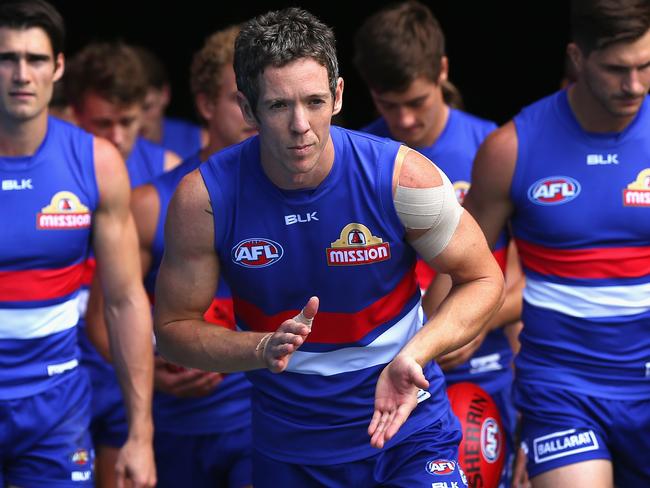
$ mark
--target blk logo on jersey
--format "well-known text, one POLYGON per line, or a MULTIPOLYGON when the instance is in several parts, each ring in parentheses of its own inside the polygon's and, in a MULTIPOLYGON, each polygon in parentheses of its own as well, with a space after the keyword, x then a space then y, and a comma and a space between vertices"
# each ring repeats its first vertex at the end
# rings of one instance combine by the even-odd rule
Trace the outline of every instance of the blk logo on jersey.
POLYGON ((241 240, 232 250, 232 261, 239 265, 248 268, 260 268, 270 266, 281 259, 284 252, 282 246, 278 243, 268 239, 256 238, 241 240))
POLYGON ((650 169, 643 169, 637 176, 635 181, 627 185, 627 188, 623 190, 623 206, 644 207, 650 207, 650 169))
POLYGON ((371 231, 364 225, 359 223, 350 223, 344 227, 340 234, 340 238, 331 243, 331 247, 326 249, 327 260, 328 266, 364 265, 384 261, 390 259, 390 247, 389 243, 384 243, 382 239, 372 235, 371 231))
POLYGON ((456 467, 456 463, 454 461, 442 459, 439 459, 427 462, 426 466, 426 470, 429 474, 436 475, 447 475, 453 473, 456 467))
POLYGON ((578 181, 570 177, 564 176, 552 176, 543 178, 537 181, 530 186, 528 192, 528 196, 529 200, 538 205, 548 206, 564 204, 576 198, 581 191, 581 187, 578 181))
POLYGON ((91 222, 91 213, 88 207, 82 204, 79 198, 74 193, 67 191, 59 191, 52 198, 50 204, 42 208, 41 212, 37 213, 36 225, 38 230, 64 230, 90 228, 91 222))
POLYGON ((32 179, 30 178, 24 178, 20 180, 11 179, 3 180, 2 181, 1 187, 3 191, 20 190, 33 190, 32 179))
POLYGON ((470 183, 465 181, 457 181, 453 183, 453 187, 458 201, 461 204, 463 204, 466 195, 470 187, 470 183))
POLYGON ((614 153, 610 153, 605 155, 601 154, 588 154, 586 158, 587 165, 608 165, 613 164, 618 165, 619 163, 618 158, 618 154, 614 153))

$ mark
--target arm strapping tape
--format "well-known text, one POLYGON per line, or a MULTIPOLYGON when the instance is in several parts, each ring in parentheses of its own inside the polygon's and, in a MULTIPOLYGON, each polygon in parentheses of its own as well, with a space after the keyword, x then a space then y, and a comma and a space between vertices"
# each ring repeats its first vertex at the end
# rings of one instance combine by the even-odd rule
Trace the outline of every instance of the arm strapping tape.
POLYGON ((449 242, 457 227, 463 210, 457 200, 453 186, 448 178, 444 173, 440 172, 444 184, 433 188, 409 188, 398 185, 394 197, 395 208, 400 219, 406 229, 428 230, 421 236, 410 243, 425 261, 432 259, 442 252, 449 242))

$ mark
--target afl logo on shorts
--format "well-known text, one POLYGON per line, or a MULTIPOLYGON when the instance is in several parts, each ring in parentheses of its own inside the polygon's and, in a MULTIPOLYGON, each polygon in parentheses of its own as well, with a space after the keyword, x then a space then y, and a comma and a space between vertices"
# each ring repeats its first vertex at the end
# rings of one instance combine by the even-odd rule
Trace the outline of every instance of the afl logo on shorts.
POLYGON ((270 266, 281 259, 284 251, 280 244, 272 240, 260 238, 252 238, 243 240, 236 245, 232 250, 232 259, 234 263, 247 268, 260 268, 270 266))
POLYGON ((529 200, 538 205, 547 206, 558 205, 566 203, 576 198, 580 194, 581 187, 578 181, 570 177, 564 176, 552 176, 540 179, 531 185, 528 191, 528 196, 529 200))
POLYGON ((488 463, 493 463, 498 460, 502 445, 501 434, 499 427, 499 425, 495 419, 488 417, 483 423, 481 429, 481 449, 484 457, 488 463))
POLYGON ((445 475, 453 473, 457 464, 453 461, 440 459, 439 460, 429 461, 426 465, 426 470, 429 474, 436 475, 445 475))

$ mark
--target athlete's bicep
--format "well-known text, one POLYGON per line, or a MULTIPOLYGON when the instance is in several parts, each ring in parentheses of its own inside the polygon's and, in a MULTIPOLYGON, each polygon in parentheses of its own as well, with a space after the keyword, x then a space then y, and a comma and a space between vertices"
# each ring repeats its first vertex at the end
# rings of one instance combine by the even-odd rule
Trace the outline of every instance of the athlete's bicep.
POLYGON ((175 321, 190 319, 200 319, 208 308, 216 290, 219 271, 218 259, 214 247, 214 226, 212 212, 208 194, 199 171, 196 170, 185 177, 179 185, 170 203, 165 224, 165 251, 158 275, 156 286, 155 317, 156 327, 175 321))

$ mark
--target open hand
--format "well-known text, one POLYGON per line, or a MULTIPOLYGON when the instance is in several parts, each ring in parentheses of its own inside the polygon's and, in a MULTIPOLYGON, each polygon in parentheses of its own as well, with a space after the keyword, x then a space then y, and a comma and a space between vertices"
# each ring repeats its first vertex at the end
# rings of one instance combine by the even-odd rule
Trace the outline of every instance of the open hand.
POLYGON ((375 395, 375 407, 373 416, 368 429, 368 433, 371 437, 370 443, 373 447, 381 449, 397 432, 417 405, 417 393, 420 388, 424 389, 428 388, 429 384, 423 373, 422 368, 412 357, 398 355, 384 368, 378 380, 375 395))

